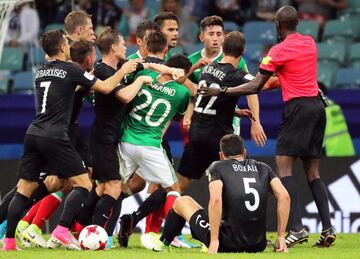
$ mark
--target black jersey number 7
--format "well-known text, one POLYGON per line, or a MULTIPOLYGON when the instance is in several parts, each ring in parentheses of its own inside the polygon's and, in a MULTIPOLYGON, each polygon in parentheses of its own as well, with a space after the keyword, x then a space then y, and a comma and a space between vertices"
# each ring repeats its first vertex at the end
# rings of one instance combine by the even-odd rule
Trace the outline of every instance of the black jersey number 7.
MULTIPOLYGON (((207 103, 201 102, 203 99, 203 95, 200 94, 197 99, 194 110, 199 113, 201 113, 211 115, 216 115, 217 110, 212 108, 214 107, 212 107, 218 96, 213 96, 209 99, 207 103)), ((207 84, 205 80, 201 80, 199 83, 199 87, 207 87, 207 84)), ((220 85, 216 83, 211 83, 209 87, 220 88, 220 85)))
POLYGON ((42 101, 42 106, 41 106, 42 108, 40 113, 44 113, 46 110, 46 106, 47 98, 49 90, 51 83, 51 81, 43 81, 45 82, 41 82, 40 85, 41 88, 44 88, 44 91, 42 101))

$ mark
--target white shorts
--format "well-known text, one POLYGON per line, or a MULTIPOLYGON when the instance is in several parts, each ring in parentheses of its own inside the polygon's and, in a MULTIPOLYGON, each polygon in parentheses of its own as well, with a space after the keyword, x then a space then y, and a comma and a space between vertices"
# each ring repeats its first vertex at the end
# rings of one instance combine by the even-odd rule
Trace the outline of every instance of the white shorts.
POLYGON ((124 182, 126 183, 133 173, 137 170, 140 174, 146 181, 154 183, 159 184, 164 188, 170 187, 172 185, 177 182, 177 179, 175 171, 171 163, 168 159, 165 151, 162 147, 160 148, 145 146, 136 145, 124 142, 118 144, 120 163, 121 163, 120 170, 121 176, 124 182))

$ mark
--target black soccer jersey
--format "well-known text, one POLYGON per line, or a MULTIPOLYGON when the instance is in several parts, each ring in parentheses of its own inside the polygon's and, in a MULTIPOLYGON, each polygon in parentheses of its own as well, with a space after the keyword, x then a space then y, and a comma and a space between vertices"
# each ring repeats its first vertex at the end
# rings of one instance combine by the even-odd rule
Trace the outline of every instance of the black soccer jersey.
MULTIPOLYGON (((116 93, 119 89, 123 87, 123 83, 116 88, 109 94, 104 94, 97 92, 95 94, 95 119, 92 127, 91 136, 92 140, 95 141, 105 143, 112 143, 117 142, 121 131, 121 126, 126 110, 126 105, 121 102, 116 98, 116 93)), ((116 73, 116 70, 110 66, 104 63, 100 60, 95 66, 94 75, 98 78, 102 80, 106 80, 107 79, 116 73)))
POLYGON ((53 60, 48 62, 38 69, 35 76, 36 94, 37 101, 36 116, 28 128, 27 134, 50 138, 61 139, 68 139, 68 127, 73 109, 75 88, 79 85, 83 86, 85 88, 90 89, 96 81, 98 79, 73 63, 57 60, 53 60))
MULTIPOLYGON (((232 124, 235 107, 237 103, 238 97, 224 95, 220 94, 219 96, 205 97, 203 95, 199 95, 196 102, 190 130, 190 138, 193 139, 204 138, 201 136, 209 137, 207 136, 215 134, 220 137, 226 134, 233 132, 232 124)), ((199 86, 210 87, 234 87, 244 83, 249 82, 252 76, 234 67, 228 63, 223 63, 215 61, 204 68, 200 76, 199 86)))
POLYGON ((213 162, 207 172, 209 176, 209 181, 221 180, 223 184, 222 200, 223 202, 223 210, 221 228, 221 244, 230 249, 240 246, 252 247, 266 244, 266 211, 267 197, 270 187, 270 181, 276 176, 268 165, 251 159, 246 159, 243 161, 239 161, 232 159, 213 162))

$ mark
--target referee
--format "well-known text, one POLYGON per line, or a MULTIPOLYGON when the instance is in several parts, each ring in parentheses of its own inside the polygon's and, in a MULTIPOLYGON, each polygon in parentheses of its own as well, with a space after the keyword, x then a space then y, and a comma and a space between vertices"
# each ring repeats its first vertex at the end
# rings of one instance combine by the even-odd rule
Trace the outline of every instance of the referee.
POLYGON ((293 166, 297 158, 301 158, 313 196, 321 218, 323 229, 320 237, 314 246, 321 247, 328 247, 335 241, 336 236, 330 220, 327 190, 319 176, 319 160, 321 153, 326 120, 324 105, 318 96, 317 71, 317 49, 314 40, 309 36, 304 36, 296 32, 298 21, 296 9, 290 6, 284 6, 277 11, 275 18, 275 25, 281 42, 270 49, 269 53, 263 59, 258 73, 253 81, 234 88, 228 88, 217 89, 204 87, 200 89, 205 95, 215 95, 219 94, 234 95, 254 94, 258 92, 275 72, 280 81, 285 108, 276 147, 276 162, 280 178, 291 198, 291 208, 289 224, 289 232, 286 238, 287 247, 291 247, 299 243, 307 242, 309 237, 301 221, 301 210, 299 205, 296 182, 292 175, 293 166))

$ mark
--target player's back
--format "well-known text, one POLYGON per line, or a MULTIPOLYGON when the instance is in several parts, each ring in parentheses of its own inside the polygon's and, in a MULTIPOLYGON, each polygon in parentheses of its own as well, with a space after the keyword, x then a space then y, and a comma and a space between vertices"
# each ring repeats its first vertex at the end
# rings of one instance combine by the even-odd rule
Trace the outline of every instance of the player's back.
POLYGON ((183 113, 186 111, 190 96, 189 90, 185 87, 172 80, 167 82, 161 83, 155 80, 154 81, 152 86, 143 86, 131 104, 131 110, 126 120, 122 141, 134 144, 148 146, 160 147, 164 128, 170 119, 177 113, 183 113))
MULTIPOLYGON (((190 131, 190 135, 201 135, 205 136, 209 133, 216 134, 220 136, 233 132, 232 124, 235 107, 237 103, 238 97, 223 95, 207 97, 199 95, 196 102, 193 116, 190 131)), ((251 75, 248 74, 234 67, 228 63, 223 63, 216 61, 203 68, 200 78, 199 86, 208 87, 214 87, 218 88, 223 87, 234 87, 249 81, 251 75)))
POLYGON ((244 245, 248 247, 252 247, 266 245, 266 212, 267 196, 270 186, 269 182, 276 177, 269 166, 251 159, 246 159, 243 161, 233 159, 214 162, 209 168, 210 176, 210 180, 221 180, 223 184, 222 201, 223 199, 223 212, 221 228, 222 234, 220 242, 228 248, 235 248, 239 245, 244 245))

